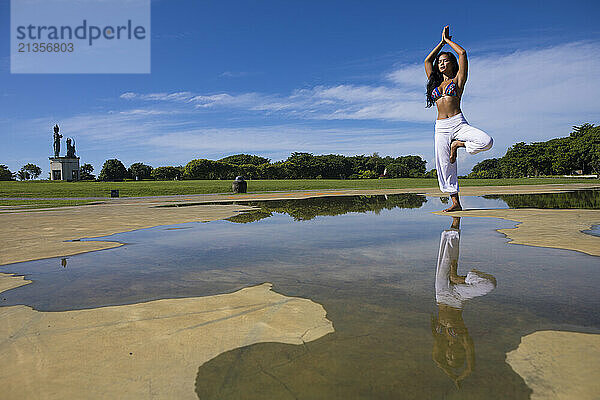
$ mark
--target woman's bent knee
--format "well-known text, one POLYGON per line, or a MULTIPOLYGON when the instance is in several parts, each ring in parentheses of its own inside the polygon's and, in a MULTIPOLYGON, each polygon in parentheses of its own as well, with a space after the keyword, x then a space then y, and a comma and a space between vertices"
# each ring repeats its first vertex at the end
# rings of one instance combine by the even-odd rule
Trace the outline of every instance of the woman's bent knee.
POLYGON ((486 151, 492 148, 493 144, 493 138, 492 138, 488 136, 489 140, 487 144, 482 148, 482 151, 486 151))
POLYGON ((485 137, 481 137, 477 140, 472 142, 465 142, 466 151, 470 154, 476 154, 483 151, 489 150, 493 145, 493 139, 486 134, 485 137))

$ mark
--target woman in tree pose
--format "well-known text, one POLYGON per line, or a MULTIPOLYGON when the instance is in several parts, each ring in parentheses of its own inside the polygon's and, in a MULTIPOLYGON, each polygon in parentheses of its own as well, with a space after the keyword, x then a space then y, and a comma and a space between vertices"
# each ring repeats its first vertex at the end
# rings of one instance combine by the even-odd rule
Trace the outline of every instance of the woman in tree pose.
POLYGON ((456 161, 457 151, 460 147, 464 147, 469 154, 473 154, 490 149, 493 144, 492 138, 484 132, 468 124, 461 111, 460 104, 467 78, 468 66, 466 51, 460 46, 452 41, 449 32, 449 26, 445 26, 442 32, 442 40, 431 52, 424 61, 426 74, 428 79, 427 90, 427 107, 437 106, 438 113, 435 125, 435 145, 436 167, 440 191, 450 194, 452 205, 444 211, 448 212, 462 210, 458 194, 459 190, 456 161), (447 42, 459 56, 458 62, 452 52, 439 52, 447 42))

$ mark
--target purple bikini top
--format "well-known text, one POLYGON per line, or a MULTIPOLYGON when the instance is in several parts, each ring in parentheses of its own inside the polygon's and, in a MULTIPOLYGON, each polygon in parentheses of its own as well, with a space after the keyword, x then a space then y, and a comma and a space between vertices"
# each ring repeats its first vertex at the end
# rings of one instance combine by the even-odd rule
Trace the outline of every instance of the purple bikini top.
POLYGON ((444 96, 458 96, 456 85, 453 80, 445 87, 443 95, 437 87, 433 89, 431 96, 434 101, 436 101, 440 98, 444 96))

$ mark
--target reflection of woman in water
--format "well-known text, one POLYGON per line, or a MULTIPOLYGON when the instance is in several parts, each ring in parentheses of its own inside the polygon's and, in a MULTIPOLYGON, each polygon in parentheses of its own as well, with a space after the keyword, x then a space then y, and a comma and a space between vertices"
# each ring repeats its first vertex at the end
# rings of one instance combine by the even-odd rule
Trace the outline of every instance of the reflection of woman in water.
POLYGON ((460 217, 454 217, 451 228, 442 232, 435 280, 436 300, 438 304, 438 317, 432 316, 431 326, 434 339, 433 360, 457 385, 471 373, 474 367, 475 360, 474 345, 462 316, 462 310, 464 302, 469 299, 486 294, 496 286, 496 281, 493 276, 472 269, 466 276, 458 276, 458 265, 460 234, 460 217))
POLYGON ((457 150, 463 146, 469 154, 473 154, 490 149, 493 144, 492 138, 482 131, 468 124, 461 111, 460 104, 467 78, 468 62, 466 52, 462 47, 452 41, 449 32, 449 26, 445 26, 442 33, 442 40, 425 59, 425 71, 428 79, 427 90, 427 108, 435 104, 438 112, 435 127, 435 146, 436 168, 440 190, 450 194, 453 204, 444 211, 457 211, 462 209, 458 195, 459 189, 457 177, 457 167, 456 162, 457 150), (458 63, 452 52, 439 52, 446 43, 459 55, 458 63))

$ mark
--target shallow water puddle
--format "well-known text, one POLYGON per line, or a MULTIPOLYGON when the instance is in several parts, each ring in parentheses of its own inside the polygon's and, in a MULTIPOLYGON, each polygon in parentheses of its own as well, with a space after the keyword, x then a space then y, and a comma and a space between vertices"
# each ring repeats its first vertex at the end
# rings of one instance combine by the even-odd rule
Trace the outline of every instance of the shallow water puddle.
MULTIPOLYGON (((242 342, 227 348, 212 336, 195 336, 193 346, 215 349, 207 359, 191 353, 185 346, 173 346, 168 335, 142 325, 145 334, 136 340, 136 352, 156 345, 155 336, 165 340, 164 347, 169 355, 186 359, 187 394, 204 399, 243 398, 277 399, 294 398, 437 398, 529 398, 533 391, 506 361, 506 353, 516 349, 522 337, 542 329, 600 333, 599 297, 600 274, 598 258, 571 251, 512 245, 496 229, 515 226, 512 222, 493 219, 455 218, 430 214, 445 207, 440 199, 415 195, 387 196, 357 196, 250 203, 262 209, 222 221, 152 228, 101 238, 123 242, 127 246, 80 255, 3 266, 1 271, 26 275, 33 283, 3 292, 0 311, 28 305, 28 313, 55 315, 128 307, 121 318, 130 318, 141 304, 201 299, 271 282, 276 296, 304 300, 313 307, 322 307, 333 328, 309 340, 277 343, 242 342)), ((0 341, 0 358, 5 357, 7 348, 27 354, 35 350, 40 360, 52 349, 7 337, 0 341)), ((513 201, 499 198, 464 197, 465 208, 504 208, 513 201)), ((127 368, 121 378, 158 385, 150 393, 170 393, 169 384, 146 375, 127 376, 127 368)), ((88 345, 110 341, 111 328, 99 326, 88 345)), ((263 316, 247 323, 252 331, 289 328, 274 328, 263 316)), ((98 363, 107 368, 116 360, 98 358, 97 352, 81 355, 85 363, 98 363)), ((152 350, 144 363, 157 366, 164 356, 152 350)), ((4 378, 28 376, 17 361, 12 375, 4 371, 4 378)), ((292 307, 289 321, 302 320, 301 316, 313 314, 292 307)), ((82 373, 89 396, 93 398, 94 380, 82 373)), ((202 323, 190 310, 185 310, 190 327, 202 323)), ((46 381, 36 390, 53 392, 53 381, 46 381)), ((2 319, 10 324, 19 320, 6 311, 2 319)))

